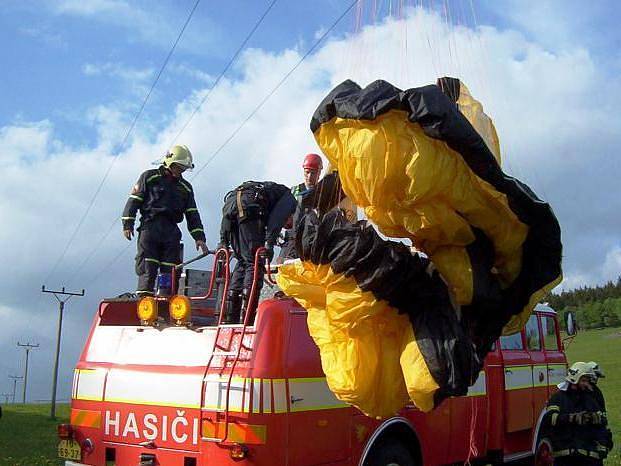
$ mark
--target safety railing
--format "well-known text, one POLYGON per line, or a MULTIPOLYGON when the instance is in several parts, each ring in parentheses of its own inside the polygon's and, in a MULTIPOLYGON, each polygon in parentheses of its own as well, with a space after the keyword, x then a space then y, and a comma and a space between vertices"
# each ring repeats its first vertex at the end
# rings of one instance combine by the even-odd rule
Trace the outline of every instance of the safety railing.
MULTIPOLYGON (((228 439, 230 422, 230 399, 231 385, 235 371, 240 359, 241 352, 244 347, 244 341, 249 323, 253 322, 258 304, 258 298, 256 307, 254 304, 260 288, 258 284, 263 274, 261 267, 261 260, 266 262, 267 275, 271 273, 269 265, 267 262, 267 256, 265 248, 261 247, 256 251, 254 261, 254 269, 253 280, 250 295, 246 303, 246 308, 242 310, 244 317, 241 326, 239 340, 236 350, 230 351, 227 347, 226 351, 220 351, 218 345, 222 329, 221 321, 224 314, 224 305, 223 303, 218 321, 218 325, 211 354, 206 369, 204 378, 206 383, 208 375, 211 371, 213 362, 215 357, 223 357, 225 360, 222 365, 222 370, 218 374, 218 384, 220 380, 223 371, 227 371, 226 377, 224 408, 221 412, 216 410, 214 424, 214 433, 218 433, 219 419, 220 412, 224 416, 223 425, 224 431, 222 436, 203 437, 204 440, 213 442, 222 443, 228 439), (227 367, 226 360, 229 357, 233 358, 230 364, 227 367)), ((205 387, 203 387, 201 398, 201 405, 204 406, 205 387)), ((230 344, 235 336, 232 332, 231 337, 230 344)), ((224 294, 221 302, 224 303, 226 294, 224 294)), ((225 286, 228 290, 228 279, 225 286)), ((234 327, 230 331, 235 332, 234 327)), ((252 348, 245 348, 251 351, 252 348)), ((227 279, 228 277, 228 267, 227 270, 227 279)))

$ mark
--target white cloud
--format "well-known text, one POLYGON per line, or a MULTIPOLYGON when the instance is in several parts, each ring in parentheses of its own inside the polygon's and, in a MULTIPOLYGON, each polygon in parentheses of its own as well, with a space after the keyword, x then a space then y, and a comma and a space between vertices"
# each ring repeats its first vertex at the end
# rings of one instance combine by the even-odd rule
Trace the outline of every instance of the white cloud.
POLYGON ((42 26, 38 27, 32 26, 26 27, 21 27, 17 30, 22 34, 37 39, 47 44, 57 47, 66 47, 66 43, 63 38, 61 34, 54 32, 50 31, 49 28, 42 26))
MULTIPOLYGON (((66 0, 54 1, 48 0, 48 8, 57 15, 68 16, 89 21, 95 21, 116 27, 123 28, 133 40, 137 40, 169 49, 179 32, 190 10, 176 8, 168 9, 162 4, 155 2, 130 2, 122 0, 66 0)), ((224 34, 219 25, 208 18, 203 16, 200 29, 191 25, 184 33, 184 38, 179 44, 179 48, 198 54, 218 52, 218 42, 224 39, 224 34)))
POLYGON ((215 77, 195 67, 189 65, 185 63, 170 63, 167 67, 167 71, 170 73, 186 76, 201 82, 206 85, 212 85, 215 80, 215 77))
POLYGON ((611 249, 607 252, 605 258, 602 268, 602 278, 607 281, 610 280, 614 281, 621 276, 621 246, 617 245, 611 249))
POLYGON ((82 66, 82 71, 84 75, 88 77, 101 76, 115 78, 123 82, 126 89, 133 94, 142 99, 148 91, 155 72, 154 68, 147 68, 139 69, 126 66, 120 63, 108 62, 102 63, 87 63, 82 66))
MULTIPOLYGON (((617 249, 621 198, 616 196, 619 168, 615 151, 619 145, 620 123, 616 115, 621 99, 618 91, 600 87, 602 70, 595 66, 590 52, 582 47, 553 52, 515 31, 501 31, 487 26, 474 30, 461 27, 449 30, 441 18, 419 10, 412 10, 407 23, 391 20, 364 28, 360 35, 330 40, 304 63, 193 182, 211 246, 216 243, 222 195, 245 179, 271 179, 292 185, 300 179, 300 158, 307 152, 318 150, 308 125, 316 105, 334 85, 349 77, 364 85, 380 77, 404 88, 431 83, 439 76, 447 74, 461 77, 497 124, 508 172, 524 179, 554 206, 562 225, 565 248, 566 284, 592 283, 619 270, 621 251, 617 249)), ((161 155, 208 89, 200 88, 177 106, 172 117, 154 138, 141 124, 117 160, 110 154, 132 115, 102 102, 84 116, 98 128, 98 140, 93 148, 69 147, 58 139, 51 122, 17 123, 0 129, 0 144, 18 156, 0 156, 4 176, 0 189, 0 217, 9 219, 0 231, 6 264, 16 264, 4 282, 3 304, 15 326, 0 328, 0 352, 8 351, 15 334, 48 339, 37 356, 41 364, 32 370, 36 385, 47 387, 52 354, 55 304, 39 297, 38 288, 54 264, 107 168, 114 162, 110 175, 77 239, 47 286, 87 287, 87 296, 71 303, 64 341, 63 365, 66 376, 78 353, 99 298, 132 289, 135 285, 132 265, 135 243, 92 285, 88 282, 127 245, 117 224, 104 243, 98 243, 122 208, 128 191, 140 173, 161 155), (98 249, 92 260, 72 279, 78 266, 94 247, 98 249)), ((223 79, 178 141, 191 147, 200 168, 302 55, 296 48, 273 53, 254 48, 245 52, 237 65, 235 79, 223 79)), ((114 69, 91 64, 84 73, 110 72, 114 69)), ((185 232, 186 258, 192 255, 192 242, 185 232)), ((103 8, 120 2, 103 2, 103 8)))
POLYGON ((16 160, 29 165, 47 156, 51 148, 51 139, 53 130, 53 126, 49 120, 42 120, 44 121, 29 123, 24 123, 0 128, 0 147, 10 148, 10 157, 5 156, 0 158, 0 167, 7 168, 16 165, 16 160))
POLYGON ((115 77, 131 82, 141 82, 151 79, 154 73, 154 69, 150 68, 143 69, 139 69, 125 66, 119 63, 106 62, 97 64, 89 63, 84 64, 82 68, 83 73, 87 76, 94 76, 103 75, 115 77))

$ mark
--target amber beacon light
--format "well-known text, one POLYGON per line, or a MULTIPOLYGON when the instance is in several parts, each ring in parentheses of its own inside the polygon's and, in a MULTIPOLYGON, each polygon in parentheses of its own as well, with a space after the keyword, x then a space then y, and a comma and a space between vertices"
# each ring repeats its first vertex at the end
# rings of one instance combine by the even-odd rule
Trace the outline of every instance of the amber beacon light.
POLYGON ((169 310, 171 318, 175 323, 177 325, 185 325, 188 321, 190 317, 191 313, 191 304, 189 298, 185 296, 179 295, 174 295, 170 300, 169 306, 169 310))
POLYGON ((152 297, 145 297, 138 302, 137 313, 142 325, 153 325, 157 319, 158 315, 157 306, 156 300, 152 297))

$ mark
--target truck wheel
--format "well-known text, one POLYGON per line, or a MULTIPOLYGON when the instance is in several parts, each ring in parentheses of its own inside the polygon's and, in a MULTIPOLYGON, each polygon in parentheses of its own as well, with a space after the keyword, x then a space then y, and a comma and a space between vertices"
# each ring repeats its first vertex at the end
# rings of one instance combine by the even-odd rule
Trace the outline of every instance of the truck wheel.
POLYGON ((538 442, 533 463, 536 466, 553 466, 554 462, 552 454, 552 447, 550 441, 546 438, 542 438, 538 442))
POLYGON ((392 439, 387 439, 374 446, 366 460, 363 466, 418 466, 410 450, 400 441, 392 439))

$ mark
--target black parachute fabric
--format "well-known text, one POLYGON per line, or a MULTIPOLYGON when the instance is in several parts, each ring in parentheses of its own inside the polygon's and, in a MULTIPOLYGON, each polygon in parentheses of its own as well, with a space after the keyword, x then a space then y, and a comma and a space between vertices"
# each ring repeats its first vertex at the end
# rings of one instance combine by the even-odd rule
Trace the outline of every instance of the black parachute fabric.
MULTIPOLYGON (((522 328, 537 301, 561 280, 561 252, 560 227, 549 205, 539 199, 525 184, 503 173, 500 164, 500 149, 493 123, 459 80, 443 77, 437 84, 402 91, 384 81, 376 81, 364 89, 349 80, 336 87, 322 102, 311 120, 311 129, 332 166, 336 168, 343 191, 387 236, 408 238, 430 258, 437 271, 428 276, 420 272, 429 268, 427 259, 411 255, 407 247, 383 240, 368 227, 348 227, 329 216, 322 220, 306 220, 297 237, 301 263, 282 268, 279 280, 284 291, 302 302, 309 311, 309 328, 321 350, 322 360, 331 389, 342 399, 352 402, 369 414, 384 416, 402 400, 402 386, 393 391, 394 404, 383 403, 363 392, 373 384, 365 379, 382 374, 377 360, 386 366, 392 354, 385 341, 371 342, 378 335, 369 322, 392 333, 408 395, 421 409, 428 410, 446 396, 462 394, 476 378, 481 362, 501 332, 512 333, 522 328), (411 324, 411 335, 401 334, 387 316, 406 314, 411 324), (364 353, 360 345, 377 345, 375 354, 364 353), (367 360, 371 361, 366 372, 354 369, 367 360), (361 331, 367 325, 370 335, 361 331)), ((390 387, 375 388, 389 397, 390 387)))

